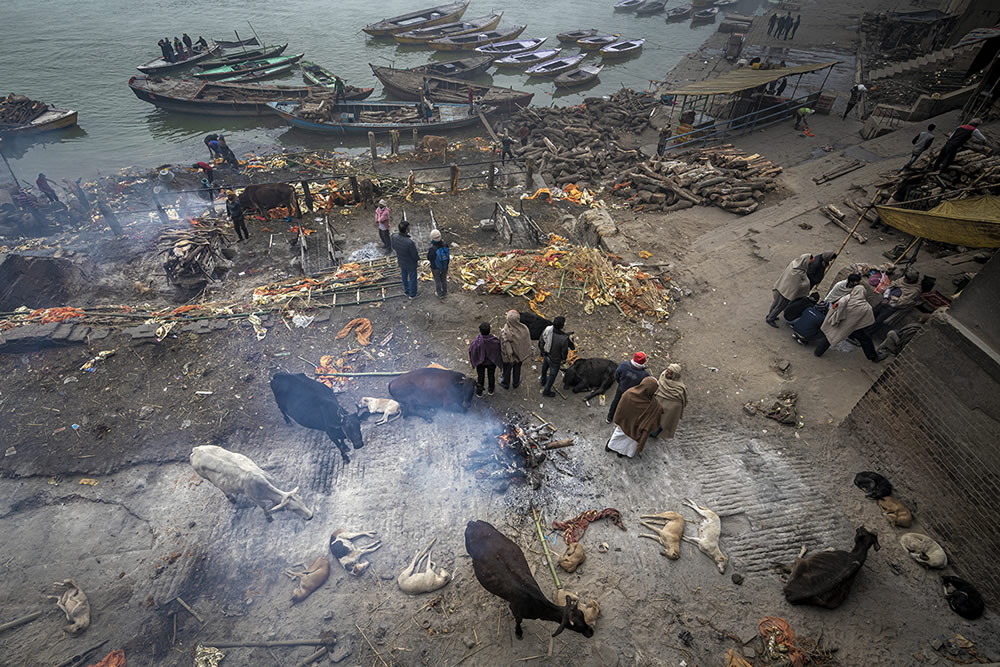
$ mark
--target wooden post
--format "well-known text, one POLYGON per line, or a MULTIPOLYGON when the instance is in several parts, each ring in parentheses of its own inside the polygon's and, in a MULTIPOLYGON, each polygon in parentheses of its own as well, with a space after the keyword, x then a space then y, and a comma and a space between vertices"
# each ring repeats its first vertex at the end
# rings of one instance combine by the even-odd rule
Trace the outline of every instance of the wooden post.
POLYGON ((496 171, 495 162, 491 162, 488 167, 489 171, 488 172, 487 181, 488 189, 492 190, 495 189, 496 181, 496 171))
POLYGON ((526 159, 526 184, 525 188, 527 191, 531 191, 533 187, 533 181, 534 163, 532 159, 526 159))
POLYGON ((161 222, 165 225, 170 223, 169 217, 164 209, 156 192, 154 191, 152 194, 153 199, 159 215, 161 222))
POLYGON ((452 163, 450 166, 451 176, 451 194, 456 195, 458 190, 459 168, 456 164, 452 163))
POLYGON ((368 131, 368 136, 372 159, 374 168, 377 158, 377 147, 376 138, 374 132, 368 131))
POLYGON ((390 155, 397 155, 399 151, 399 144, 400 136, 398 130, 390 130, 390 155))
POLYGON ((415 126, 412 130, 413 151, 416 151, 418 146, 418 131, 415 126))
POLYGON ((361 198, 357 176, 352 174, 349 178, 353 193, 353 199, 355 204, 359 203, 361 202, 361 198))
POLYGON ((98 209, 105 220, 111 228, 113 233, 117 236, 123 236, 123 231, 115 214, 108 204, 104 200, 99 198, 97 201, 98 209))
POLYGON ((303 190, 305 203, 310 213, 312 213, 314 209, 314 201, 310 189, 309 182, 304 179, 301 183, 303 190))

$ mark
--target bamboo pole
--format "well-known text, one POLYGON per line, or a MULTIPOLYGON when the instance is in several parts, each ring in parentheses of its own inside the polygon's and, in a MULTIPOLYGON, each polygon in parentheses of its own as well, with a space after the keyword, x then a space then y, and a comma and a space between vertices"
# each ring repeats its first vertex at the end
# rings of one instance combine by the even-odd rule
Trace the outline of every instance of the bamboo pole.
POLYGON ((557 589, 562 589, 562 587, 557 574, 553 565, 549 550, 541 528, 539 516, 533 506, 531 507, 538 535, 551 573, 554 579, 557 589))
POLYGON ((315 639, 297 640, 241 641, 208 641, 198 642, 204 645, 219 648, 238 648, 247 647, 251 648, 270 647, 320 646, 326 646, 331 644, 331 640, 315 639))
POLYGON ((0 631, 11 629, 30 622, 42 616, 43 612, 41 611, 37 611, 32 613, 0 625, 0 631))
POLYGON ((396 376, 404 374, 410 371, 394 371, 392 372, 334 372, 317 374, 318 377, 334 377, 339 376, 344 377, 367 376, 396 376))

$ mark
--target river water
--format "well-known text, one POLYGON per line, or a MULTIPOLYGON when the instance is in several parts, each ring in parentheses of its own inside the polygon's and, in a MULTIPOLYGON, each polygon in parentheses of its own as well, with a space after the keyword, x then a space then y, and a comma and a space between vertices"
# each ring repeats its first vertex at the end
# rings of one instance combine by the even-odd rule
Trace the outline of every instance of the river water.
MULTIPOLYGON (((28 178, 44 172, 54 180, 112 174, 124 167, 195 161, 208 157, 201 138, 209 132, 224 132, 237 155, 286 147, 331 148, 358 146, 357 140, 310 136, 269 118, 225 118, 166 112, 136 98, 126 84, 137 66, 159 56, 158 38, 186 33, 193 37, 232 39, 234 30, 244 37, 252 35, 248 21, 267 44, 290 42, 286 54, 299 53, 341 75, 351 85, 377 87, 371 99, 383 98, 381 86, 371 73, 368 63, 408 67, 470 54, 445 54, 367 37, 359 28, 378 20, 430 5, 435 0, 384 0, 376 3, 328 0, 215 0, 208 2, 197 0, 4 0, 0 14, 0 93, 14 92, 79 112, 79 128, 3 143, 3 149, 19 177, 28 178)), ((545 46, 557 46, 556 33, 587 27, 647 40, 641 56, 606 66, 597 85, 581 93, 556 93, 551 82, 534 82, 521 73, 484 75, 484 81, 534 92, 534 105, 575 104, 587 96, 612 93, 623 85, 637 89, 648 88, 650 80, 661 80, 684 55, 694 50, 717 29, 717 24, 666 23, 662 14, 650 17, 612 11, 613 0, 548 1, 508 0, 496 5, 474 0, 464 17, 473 18, 501 10, 505 13, 499 27, 528 24, 521 38, 548 37, 545 46)), ((742 0, 724 11, 753 15, 764 0, 742 0)), ((297 70, 273 83, 296 84, 302 82, 297 70)), ((668 8, 682 4, 681 0, 670 0, 668 8)), ((577 52, 573 49, 564 49, 563 56, 577 52)))

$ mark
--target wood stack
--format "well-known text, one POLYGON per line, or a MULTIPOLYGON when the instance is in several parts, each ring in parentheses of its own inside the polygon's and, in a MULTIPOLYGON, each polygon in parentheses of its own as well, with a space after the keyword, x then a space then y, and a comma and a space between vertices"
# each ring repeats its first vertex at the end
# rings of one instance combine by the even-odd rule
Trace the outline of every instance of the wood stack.
POLYGON ((0 127, 14 127, 29 123, 46 111, 49 107, 45 103, 32 100, 22 95, 10 94, 0 100, 0 127))
POLYGON ((159 237, 158 244, 162 249, 160 254, 168 254, 163 266, 169 282, 180 287, 191 289, 199 287, 215 279, 216 272, 228 269, 229 264, 223 253, 223 247, 229 243, 229 239, 219 227, 205 227, 186 230, 168 230, 159 237))
POLYGON ((526 108, 512 117, 511 125, 515 130, 523 125, 529 128, 528 144, 521 156, 532 161, 547 183, 562 186, 568 183, 595 185, 606 179, 611 180, 644 158, 638 150, 625 150, 616 143, 626 133, 639 133, 649 126, 648 118, 657 100, 650 94, 623 89, 607 100, 600 98, 587 98, 582 105, 574 107, 526 108))
POLYGON ((930 169, 937 152, 927 151, 907 170, 877 185, 886 201, 893 196, 897 201, 922 200, 907 208, 926 210, 934 207, 944 198, 955 198, 950 194, 960 190, 968 190, 959 196, 965 197, 986 194, 1000 195, 1000 155, 990 155, 986 147, 973 146, 973 150, 968 149, 959 151, 949 167, 941 172, 930 169))
POLYGON ((714 205, 734 213, 747 214, 754 212, 769 191, 776 189, 776 178, 783 169, 757 154, 747 155, 729 144, 671 154, 669 159, 654 158, 625 173, 614 188, 614 195, 628 199, 635 210, 658 211, 676 211, 696 205, 714 205))

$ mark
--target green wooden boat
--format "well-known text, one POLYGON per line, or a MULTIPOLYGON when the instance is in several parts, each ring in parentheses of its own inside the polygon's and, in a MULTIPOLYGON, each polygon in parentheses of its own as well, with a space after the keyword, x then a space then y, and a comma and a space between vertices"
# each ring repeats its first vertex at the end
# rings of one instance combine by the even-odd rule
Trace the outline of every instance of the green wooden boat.
POLYGON ((330 70, 310 61, 303 61, 299 63, 304 81, 312 85, 328 87, 333 88, 335 81, 335 75, 330 70))
POLYGON ((286 64, 299 62, 305 54, 300 54, 257 59, 216 68, 193 74, 196 78, 204 80, 215 80, 240 76, 261 70, 273 68, 286 64))

